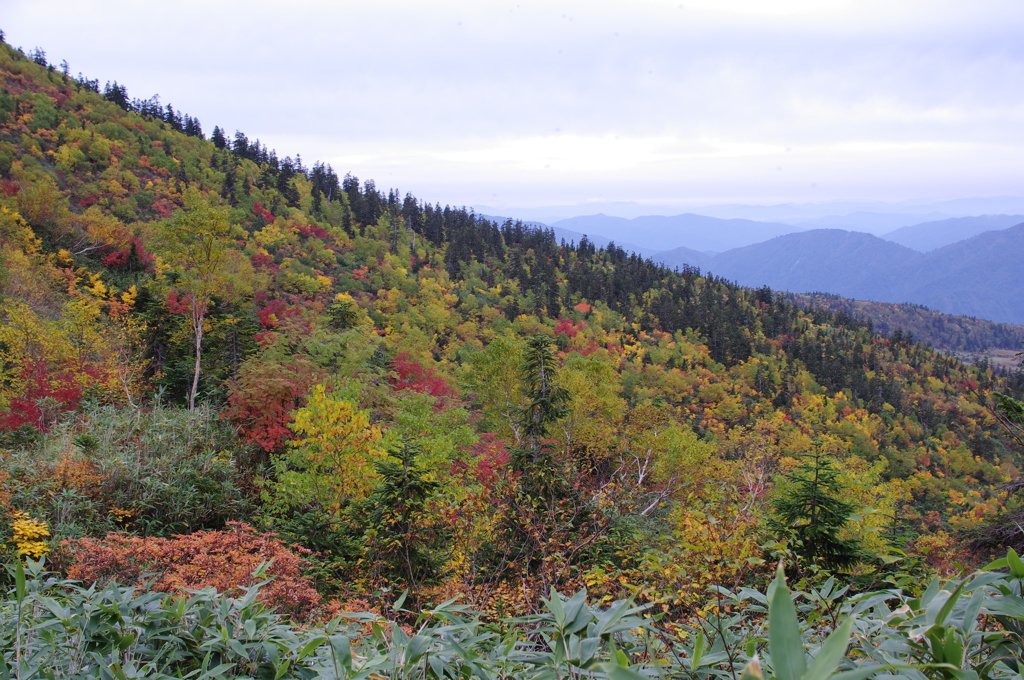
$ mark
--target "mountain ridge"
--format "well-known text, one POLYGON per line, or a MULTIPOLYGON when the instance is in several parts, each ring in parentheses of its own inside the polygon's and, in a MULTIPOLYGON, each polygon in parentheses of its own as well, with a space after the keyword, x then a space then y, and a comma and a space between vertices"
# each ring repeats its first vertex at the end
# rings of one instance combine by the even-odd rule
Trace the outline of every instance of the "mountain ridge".
POLYGON ((920 252, 926 252, 967 239, 985 232, 1001 230, 1024 222, 1024 215, 978 215, 980 216, 961 217, 909 225, 881 235, 882 238, 904 245, 920 252))
POLYGON ((824 229, 786 235, 716 255, 688 256, 683 248, 657 254, 654 258, 671 266, 698 265, 688 259, 699 259, 703 268, 747 286, 768 285, 774 289, 800 293, 823 291, 854 299, 921 304, 946 313, 972 316, 1005 323, 1024 324, 1024 287, 1019 271, 1024 258, 1024 223, 1009 228, 989 231, 926 253, 922 253, 870 234, 832 229, 824 229))

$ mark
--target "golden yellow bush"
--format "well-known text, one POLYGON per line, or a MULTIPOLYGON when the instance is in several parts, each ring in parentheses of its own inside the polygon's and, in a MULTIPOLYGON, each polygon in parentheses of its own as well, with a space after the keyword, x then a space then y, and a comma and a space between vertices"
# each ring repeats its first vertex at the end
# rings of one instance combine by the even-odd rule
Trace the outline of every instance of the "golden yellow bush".
POLYGON ((41 558, 49 549, 46 539, 50 537, 50 530, 45 522, 31 518, 25 511, 14 511, 11 515, 11 526, 13 533, 11 541, 16 546, 18 554, 36 559, 41 558))

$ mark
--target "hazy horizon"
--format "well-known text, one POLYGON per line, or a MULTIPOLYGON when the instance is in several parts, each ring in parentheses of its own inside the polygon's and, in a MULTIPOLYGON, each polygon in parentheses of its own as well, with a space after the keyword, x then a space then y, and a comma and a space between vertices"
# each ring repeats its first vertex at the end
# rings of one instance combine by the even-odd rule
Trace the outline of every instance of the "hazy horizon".
POLYGON ((781 0, 768 4, 744 0, 640 1, 627 5, 605 2, 414 3, 296 2, 285 9, 271 2, 177 3, 172 7, 118 0, 32 2, 8 0, 1 27, 13 46, 44 48, 51 63, 69 62, 71 73, 124 84, 132 98, 159 94, 162 101, 199 118, 207 135, 219 124, 232 136, 237 129, 283 154, 330 162, 336 170, 441 203, 520 208, 624 203, 685 209, 734 204, 765 205, 860 201, 869 203, 936 202, 976 196, 1018 196, 1024 169, 1024 92, 1011 86, 1024 76, 1024 48, 1017 37, 1024 24, 1024 5, 1006 0, 885 3, 874 0, 781 0))

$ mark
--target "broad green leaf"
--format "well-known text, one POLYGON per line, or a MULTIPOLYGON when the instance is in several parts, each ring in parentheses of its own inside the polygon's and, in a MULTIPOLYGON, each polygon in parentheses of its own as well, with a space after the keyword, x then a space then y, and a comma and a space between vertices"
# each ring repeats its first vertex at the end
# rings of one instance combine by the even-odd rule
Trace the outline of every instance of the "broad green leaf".
POLYGON ((804 680, 828 680, 833 672, 845 655, 850 638, 854 619, 849 618, 827 637, 804 676, 804 680))
POLYGON ((830 680, 865 680, 878 673, 893 668, 893 666, 889 666, 876 664, 872 664, 855 669, 838 673, 831 676, 830 680))
POLYGON ((780 680, 801 680, 806 672, 806 665, 802 640, 795 608, 780 565, 769 609, 769 649, 775 676, 780 680))
POLYGON ((405 654, 405 667, 407 671, 420 660, 431 644, 431 639, 426 636, 417 634, 410 639, 406 647, 405 654))
POLYGON ((652 680, 647 676, 643 675, 632 669, 627 666, 611 663, 606 663, 600 665, 607 675, 609 680, 652 680))
POLYGON ((552 589, 550 593, 550 599, 543 600, 547 606, 548 610, 553 614, 556 625, 560 631, 564 627, 565 621, 565 612, 563 607, 561 595, 556 590, 552 589))
POLYGON ((697 635, 692 656, 691 670, 695 670, 700 667, 702 658, 704 655, 706 639, 703 631, 699 631, 697 635))
POLYGON ((1024 564, 1014 549, 1010 548, 1007 555, 1007 562, 1011 572, 1016 578, 1024 578, 1024 564))
POLYGON ((987 611, 997 615, 1001 615, 1024 620, 1024 599, 1014 595, 1005 595, 1003 596, 986 598, 983 604, 983 608, 987 611))
POLYGON ((300 661, 311 653, 328 640, 323 636, 316 636, 307 642, 300 651, 297 657, 297 661, 300 661))
POLYGON ((586 628, 593 618, 589 608, 586 602, 587 591, 584 589, 578 592, 564 604, 565 618, 565 633, 574 633, 586 628))
MULTIPOLYGON (((946 599, 934 620, 935 625, 943 625, 946 619, 953 609, 958 599, 960 594, 965 586, 965 583, 961 583, 957 587, 946 599)), ((929 606, 928 610, 932 610, 932 606, 929 606)))
POLYGON ((950 628, 947 632, 943 646, 943 651, 944 661, 953 665, 959 668, 962 666, 963 654, 963 646, 954 629, 950 628))
POLYGON ((939 593, 940 587, 939 577, 935 576, 931 581, 922 595, 918 604, 916 605, 912 604, 911 607, 915 609, 920 608, 926 608, 934 597, 939 593))
POLYGON ((287 674, 290 669, 291 661, 286 658, 277 668, 275 675, 274 680, 279 680, 287 674))
POLYGON ((341 668, 348 670, 352 670, 352 656, 350 639, 346 636, 342 635, 334 635, 329 638, 332 652, 335 662, 339 664, 341 668))
POLYGON ((26 592, 26 584, 24 567, 20 560, 18 560, 15 570, 16 584, 16 595, 18 606, 24 601, 26 592))
POLYGON ((406 600, 409 594, 409 590, 407 588, 399 597, 392 606, 392 610, 396 612, 400 611, 406 600))

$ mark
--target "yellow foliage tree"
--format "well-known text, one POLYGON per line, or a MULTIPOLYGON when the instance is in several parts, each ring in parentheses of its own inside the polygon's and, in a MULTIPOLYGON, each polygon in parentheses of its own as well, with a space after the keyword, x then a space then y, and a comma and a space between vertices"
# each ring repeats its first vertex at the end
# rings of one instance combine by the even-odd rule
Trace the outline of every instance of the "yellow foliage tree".
POLYGON ((341 394, 329 393, 323 384, 314 387, 306 405, 295 413, 294 421, 289 426, 298 438, 290 443, 290 452, 276 461, 276 479, 266 487, 263 498, 274 512, 283 513, 299 509, 310 509, 326 512, 333 521, 351 501, 363 498, 372 490, 378 476, 372 464, 387 457, 381 444, 382 432, 370 423, 368 415, 341 394))
POLYGON ((226 274, 225 265, 230 262, 228 247, 233 229, 229 221, 227 208, 214 205, 197 189, 190 187, 184 194, 185 206, 163 224, 159 242, 162 258, 178 271, 179 277, 175 285, 187 293, 190 306, 190 318, 194 340, 195 365, 189 399, 189 410, 194 409, 199 385, 204 327, 204 322, 212 298, 223 292, 226 274))

